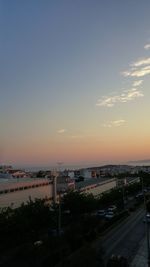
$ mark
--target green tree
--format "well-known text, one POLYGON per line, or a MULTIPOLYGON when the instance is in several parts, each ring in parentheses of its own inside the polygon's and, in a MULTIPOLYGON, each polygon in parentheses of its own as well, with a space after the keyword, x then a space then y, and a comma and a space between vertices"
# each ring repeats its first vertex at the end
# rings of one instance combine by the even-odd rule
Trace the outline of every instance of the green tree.
POLYGON ((62 201, 62 205, 64 209, 68 209, 70 210, 72 214, 77 215, 81 215, 79 214, 90 212, 96 209, 97 201, 92 194, 84 194, 76 191, 72 191, 65 195, 62 201))

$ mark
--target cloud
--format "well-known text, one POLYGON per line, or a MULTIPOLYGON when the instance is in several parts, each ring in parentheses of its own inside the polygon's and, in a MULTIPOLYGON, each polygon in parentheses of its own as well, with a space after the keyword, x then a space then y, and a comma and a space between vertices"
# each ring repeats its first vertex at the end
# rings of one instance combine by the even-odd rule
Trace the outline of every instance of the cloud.
POLYGON ((85 137, 82 135, 72 135, 71 138, 74 139, 79 139, 85 137))
POLYGON ((126 123, 126 121, 122 119, 118 120, 112 121, 112 125, 117 127, 120 126, 121 126, 126 123))
POLYGON ((112 107, 116 104, 119 103, 123 103, 134 100, 135 99, 141 97, 145 96, 144 95, 141 91, 136 88, 131 88, 133 89, 125 90, 121 93, 123 94, 112 96, 104 96, 100 99, 98 101, 96 105, 99 106, 112 107))
POLYGON ((57 133, 62 134, 66 132, 66 129, 59 129, 57 132, 57 133))
POLYGON ((139 81, 134 81, 133 83, 133 87, 135 87, 140 86, 143 82, 143 80, 137 80, 139 81))
POLYGON ((122 74, 125 78, 126 77, 130 76, 130 71, 123 71, 122 74))
POLYGON ((133 67, 138 67, 148 65, 150 64, 150 57, 146 57, 148 58, 142 58, 131 64, 129 65, 133 67))
POLYGON ((130 64, 130 69, 126 71, 125 71, 121 74, 125 77, 142 77, 146 75, 150 74, 150 57, 146 57, 148 58, 142 58, 130 64))
POLYGON ((149 50, 150 48, 150 44, 146 44, 144 47, 145 50, 149 50))
POLYGON ((137 69, 132 70, 134 69, 129 70, 131 71, 126 71, 122 73, 124 75, 122 76, 129 77, 127 76, 134 77, 142 77, 146 75, 150 74, 150 65, 148 66, 137 69))
MULTIPOLYGON (((136 87, 139 87, 143 82, 144 77, 143 79, 133 81, 131 89, 125 90, 120 94, 119 95, 115 94, 117 95, 104 96, 99 99, 96 104, 98 106, 113 107, 115 104, 120 103, 125 103, 129 101, 131 101, 137 98, 142 97, 144 96, 143 92, 136 87)), ((126 71, 122 72, 122 75, 125 77, 138 78, 143 77, 150 74, 150 57, 142 57, 144 58, 140 58, 130 64, 129 65, 129 69, 126 71)), ((144 47, 146 50, 150 49, 150 44, 146 44, 144 47)), ((107 124, 107 127, 110 127, 113 125, 111 124, 108 126, 107 124)))
POLYGON ((108 122, 104 124, 103 123, 103 127, 108 127, 109 128, 114 127, 118 127, 122 126, 127 122, 125 120, 121 119, 120 120, 116 120, 108 122))
POLYGON ((112 126, 112 124, 108 122, 108 123, 103 124, 102 126, 107 128, 111 128, 112 126))

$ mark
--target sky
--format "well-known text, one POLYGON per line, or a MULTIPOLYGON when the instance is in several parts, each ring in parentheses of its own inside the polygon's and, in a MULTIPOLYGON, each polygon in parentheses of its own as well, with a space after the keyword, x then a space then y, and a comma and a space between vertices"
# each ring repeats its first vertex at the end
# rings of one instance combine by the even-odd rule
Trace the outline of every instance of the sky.
POLYGON ((116 0, 61 0, 55 1, 43 0, 0 0, 0 95, 0 163, 27 166, 53 166, 61 162, 66 166, 73 165, 85 165, 109 163, 120 163, 132 160, 150 159, 150 124, 149 120, 150 110, 149 102, 150 98, 150 0, 128 0, 124 1, 116 0))

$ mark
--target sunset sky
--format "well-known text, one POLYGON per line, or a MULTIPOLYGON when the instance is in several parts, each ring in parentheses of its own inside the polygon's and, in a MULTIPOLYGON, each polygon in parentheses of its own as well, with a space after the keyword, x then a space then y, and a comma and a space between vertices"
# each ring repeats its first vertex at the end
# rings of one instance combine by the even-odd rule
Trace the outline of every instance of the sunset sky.
POLYGON ((74 165, 87 165, 108 163, 123 163, 131 160, 150 159, 150 0, 128 0, 124 1, 116 0, 59 0, 55 1, 47 0, 0 0, 0 30, 1 34, 0 41, 1 46, 0 53, 1 62, 0 71, 0 163, 24 166, 53 166, 62 161, 65 166, 74 165))

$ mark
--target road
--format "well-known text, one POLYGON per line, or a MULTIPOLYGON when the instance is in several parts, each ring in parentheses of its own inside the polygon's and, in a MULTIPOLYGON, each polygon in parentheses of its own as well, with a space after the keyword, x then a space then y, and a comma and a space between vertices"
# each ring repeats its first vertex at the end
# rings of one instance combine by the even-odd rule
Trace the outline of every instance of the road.
POLYGON ((120 255, 125 257, 127 258, 129 263, 130 263, 139 248, 140 242, 144 237, 146 232, 146 227, 144 223, 143 222, 144 212, 143 208, 140 208, 140 209, 132 214, 122 222, 118 225, 105 234, 105 235, 95 242, 94 245, 98 249, 101 245, 104 249, 105 253, 104 257, 104 261, 107 262, 107 261, 112 254, 116 255, 120 255))

